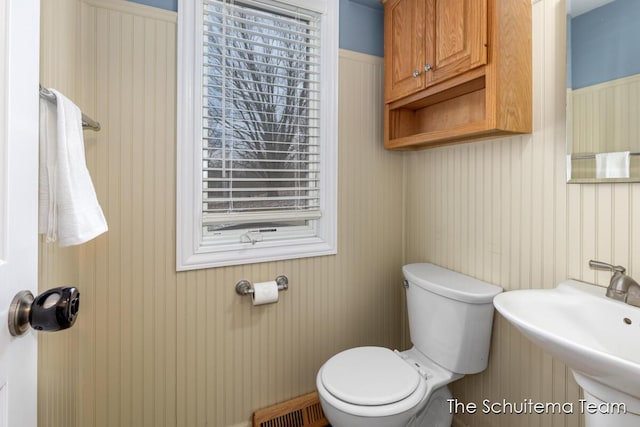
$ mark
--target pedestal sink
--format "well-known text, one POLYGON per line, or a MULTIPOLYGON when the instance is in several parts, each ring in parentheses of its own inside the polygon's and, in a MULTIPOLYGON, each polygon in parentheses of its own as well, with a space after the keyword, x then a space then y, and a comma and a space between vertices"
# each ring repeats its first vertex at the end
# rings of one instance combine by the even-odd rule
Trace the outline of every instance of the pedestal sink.
POLYGON ((566 280, 553 289, 520 290, 507 292, 497 295, 494 300, 495 307, 503 316, 533 342, 570 367, 577 382, 585 391, 585 401, 581 403, 587 427, 640 427, 640 309, 605 297, 606 288, 573 280, 566 280))

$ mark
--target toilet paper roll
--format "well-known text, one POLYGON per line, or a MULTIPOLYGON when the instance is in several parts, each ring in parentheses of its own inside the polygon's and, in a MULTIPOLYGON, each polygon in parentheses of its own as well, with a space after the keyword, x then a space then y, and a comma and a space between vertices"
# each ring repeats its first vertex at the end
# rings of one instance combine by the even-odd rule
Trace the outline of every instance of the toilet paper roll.
POLYGON ((266 282, 254 283, 253 288, 254 290, 252 298, 253 302, 253 305, 259 305, 272 303, 276 303, 278 300, 278 287, 275 281, 266 282))

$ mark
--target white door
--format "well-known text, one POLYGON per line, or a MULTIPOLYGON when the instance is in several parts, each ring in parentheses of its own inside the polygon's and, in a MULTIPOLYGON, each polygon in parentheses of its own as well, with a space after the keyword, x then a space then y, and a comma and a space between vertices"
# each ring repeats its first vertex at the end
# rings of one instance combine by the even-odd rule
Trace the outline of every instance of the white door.
POLYGON ((8 309, 15 294, 22 290, 30 290, 35 296, 37 287, 38 249, 37 224, 38 164, 38 112, 39 0, 0 0, 0 427, 37 427, 37 343, 34 331, 30 331, 17 339, 10 335, 7 324, 8 309))

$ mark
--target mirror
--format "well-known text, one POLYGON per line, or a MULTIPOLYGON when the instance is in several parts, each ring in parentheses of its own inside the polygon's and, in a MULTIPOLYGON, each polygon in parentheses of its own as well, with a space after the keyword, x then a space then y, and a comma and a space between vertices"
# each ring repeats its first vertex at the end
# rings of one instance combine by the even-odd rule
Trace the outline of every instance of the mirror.
POLYGON ((640 182, 640 0, 566 0, 567 14, 567 182, 572 183, 625 182, 640 182))

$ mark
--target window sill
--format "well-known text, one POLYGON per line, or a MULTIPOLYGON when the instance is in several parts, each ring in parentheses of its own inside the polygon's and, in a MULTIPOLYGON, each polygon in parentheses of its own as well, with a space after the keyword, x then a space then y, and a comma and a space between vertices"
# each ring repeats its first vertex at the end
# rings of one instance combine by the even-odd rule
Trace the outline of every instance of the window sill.
POLYGON ((329 243, 317 238, 300 239, 289 241, 265 242, 257 242, 254 246, 250 243, 242 244, 239 249, 229 250, 215 250, 210 247, 204 246, 190 254, 178 252, 176 271, 187 271, 196 269, 222 267, 237 265, 313 257, 338 254, 335 243, 329 243))

